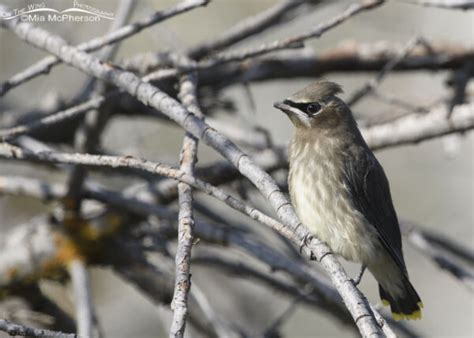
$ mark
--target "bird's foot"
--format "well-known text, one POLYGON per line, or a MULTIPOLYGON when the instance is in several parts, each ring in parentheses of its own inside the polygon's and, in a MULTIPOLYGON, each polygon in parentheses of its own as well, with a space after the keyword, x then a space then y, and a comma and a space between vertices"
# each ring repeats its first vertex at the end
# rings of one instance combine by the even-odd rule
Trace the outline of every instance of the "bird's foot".
POLYGON ((362 264, 361 269, 357 278, 355 279, 353 279, 353 283, 357 286, 359 285, 362 279, 364 273, 366 269, 366 267, 367 266, 363 265, 362 264))
MULTIPOLYGON (((304 247, 308 245, 308 243, 312 240, 313 236, 312 235, 308 233, 303 239, 299 249, 300 254, 304 253, 303 252, 304 247)), ((312 261, 316 261, 317 259, 314 255, 312 251, 310 253, 310 260, 312 261)))

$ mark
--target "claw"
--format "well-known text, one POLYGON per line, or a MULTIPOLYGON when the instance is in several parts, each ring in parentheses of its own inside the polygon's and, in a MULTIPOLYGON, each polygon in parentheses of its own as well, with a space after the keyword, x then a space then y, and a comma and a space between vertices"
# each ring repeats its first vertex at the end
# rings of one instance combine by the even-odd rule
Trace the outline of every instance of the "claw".
POLYGON ((353 279, 353 283, 357 286, 359 285, 362 279, 364 273, 366 269, 366 267, 367 266, 363 265, 362 264, 360 272, 357 278, 355 279, 353 279))
MULTIPOLYGON (((313 237, 312 235, 308 233, 303 239, 299 249, 300 254, 302 254, 303 250, 304 247, 307 246, 308 242, 310 242, 311 241, 313 237)), ((314 255, 312 251, 310 254, 310 260, 312 261, 316 261, 317 259, 314 255)))

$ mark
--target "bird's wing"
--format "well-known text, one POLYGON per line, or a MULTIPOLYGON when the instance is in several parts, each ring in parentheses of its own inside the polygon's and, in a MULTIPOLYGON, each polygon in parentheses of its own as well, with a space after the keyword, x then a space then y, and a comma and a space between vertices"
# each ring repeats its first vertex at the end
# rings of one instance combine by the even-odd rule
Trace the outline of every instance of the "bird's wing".
POLYGON ((406 272, 402 251, 402 246, 400 230, 396 214, 393 205, 390 192, 389 184, 382 167, 368 148, 363 147, 350 152, 353 155, 347 158, 344 164, 344 179, 356 208, 364 215, 369 222, 377 231, 381 242, 390 255, 401 269, 402 271, 406 272))

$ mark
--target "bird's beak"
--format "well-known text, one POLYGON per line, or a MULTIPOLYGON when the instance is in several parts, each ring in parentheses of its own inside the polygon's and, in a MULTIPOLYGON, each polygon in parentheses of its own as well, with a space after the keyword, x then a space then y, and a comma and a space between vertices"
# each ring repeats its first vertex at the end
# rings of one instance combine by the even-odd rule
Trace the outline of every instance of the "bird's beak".
POLYGON ((274 102, 274 107, 280 110, 286 114, 290 119, 291 121, 297 125, 301 125, 309 128, 311 126, 310 121, 307 115, 298 109, 291 106, 282 102, 276 102, 275 104, 274 102))

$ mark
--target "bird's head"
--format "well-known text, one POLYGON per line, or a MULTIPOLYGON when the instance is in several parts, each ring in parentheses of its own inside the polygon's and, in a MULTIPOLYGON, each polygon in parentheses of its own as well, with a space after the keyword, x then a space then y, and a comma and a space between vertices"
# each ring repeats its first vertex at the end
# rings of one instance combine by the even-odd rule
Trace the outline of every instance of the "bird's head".
POLYGON ((320 130, 329 129, 333 129, 352 120, 351 111, 342 100, 335 95, 342 93, 342 89, 338 84, 324 80, 320 80, 311 84, 310 85, 294 94, 282 102, 275 102, 274 107, 279 109, 287 115, 297 129, 315 129, 320 130))

